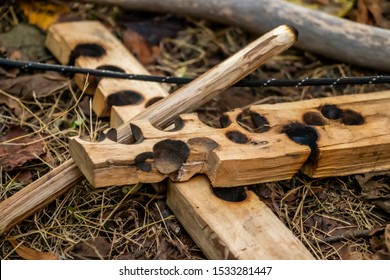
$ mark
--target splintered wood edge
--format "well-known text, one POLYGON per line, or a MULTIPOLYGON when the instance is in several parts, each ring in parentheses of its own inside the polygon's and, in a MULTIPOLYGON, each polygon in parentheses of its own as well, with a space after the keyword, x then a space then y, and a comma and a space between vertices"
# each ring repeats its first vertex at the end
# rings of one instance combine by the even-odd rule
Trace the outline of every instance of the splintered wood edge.
POLYGON ((254 259, 315 259, 304 246, 292 233, 272 212, 252 191, 248 191, 246 200, 239 202, 227 202, 216 197, 211 191, 211 187, 206 177, 198 175, 187 182, 179 183, 169 182, 167 199, 167 203, 186 230, 209 259, 239 259, 243 260, 254 259))

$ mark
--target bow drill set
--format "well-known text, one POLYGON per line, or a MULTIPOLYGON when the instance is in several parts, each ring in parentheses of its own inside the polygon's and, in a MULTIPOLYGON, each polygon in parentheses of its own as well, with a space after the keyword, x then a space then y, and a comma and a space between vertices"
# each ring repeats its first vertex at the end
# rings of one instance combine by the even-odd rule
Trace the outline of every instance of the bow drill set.
MULTIPOLYGON (((139 63, 103 26, 96 22, 58 23, 50 28, 46 43, 47 47, 62 64, 75 63, 73 70, 89 68, 91 76, 75 73, 74 80, 82 88, 87 78, 90 85, 86 91, 93 94, 93 109, 98 116, 111 116, 111 128, 94 141, 88 138, 73 137, 70 141, 70 152, 75 164, 94 187, 117 186, 141 183, 158 183, 168 178, 168 204, 183 225, 209 258, 233 258, 237 259, 258 258, 288 258, 311 259, 311 254, 254 194, 242 187, 252 184, 289 179, 299 171, 314 178, 380 171, 390 169, 390 91, 340 96, 285 103, 252 106, 247 110, 236 109, 221 116, 219 128, 210 127, 202 122, 192 111, 230 86, 239 85, 238 81, 269 59, 290 47, 297 40, 294 30, 286 26, 279 27, 261 37, 231 57, 170 95, 157 83, 148 82, 149 73, 139 63), (113 77, 108 79, 97 75, 113 77)), ((385 82, 388 76, 364 77, 366 83, 385 82)), ((348 78, 343 78, 325 82, 329 84, 348 83, 348 78)), ((271 86, 279 81, 258 81, 256 85, 271 86)), ((176 82, 175 78, 168 77, 157 80, 161 82, 176 82)), ((57 71, 67 72, 68 68, 58 66, 57 71)), ((306 84, 304 80, 295 82, 298 87, 306 84)))

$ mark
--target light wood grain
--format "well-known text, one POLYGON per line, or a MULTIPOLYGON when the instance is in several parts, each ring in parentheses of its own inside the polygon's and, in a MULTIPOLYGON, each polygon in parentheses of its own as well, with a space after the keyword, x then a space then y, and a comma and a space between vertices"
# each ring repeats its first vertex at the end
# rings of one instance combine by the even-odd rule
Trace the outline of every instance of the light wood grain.
MULTIPOLYGON (((214 186, 228 187, 289 179, 300 169, 310 154, 310 148, 293 142, 281 131, 275 130, 263 133, 250 133, 240 126, 235 120, 241 111, 237 110, 227 114, 233 122, 226 128, 218 129, 207 126, 200 121, 196 114, 189 114, 181 115, 184 127, 178 131, 168 132, 158 130, 146 120, 131 121, 132 124, 142 130, 143 142, 130 145, 119 144, 106 138, 103 142, 90 142, 77 138, 73 138, 70 143, 70 153, 86 177, 93 186, 100 187, 141 183, 157 183, 168 177, 174 181, 186 181, 198 173, 206 174, 214 186), (156 153, 153 153, 155 146, 167 139, 171 141, 182 141, 191 150, 188 158, 175 170, 166 174, 156 163, 156 153), (150 170, 144 171, 137 167, 137 158, 148 152, 152 154, 155 159, 149 159, 150 170), (248 142, 244 144, 236 143, 226 137, 229 132, 239 133, 248 138, 248 142)), ((176 163, 174 159, 162 159, 164 164, 176 163)), ((167 148, 166 153, 175 153, 167 148)))
POLYGON ((262 34, 278 25, 287 24, 296 27, 300 34, 296 47, 308 52, 315 53, 334 60, 388 72, 390 71, 390 48, 382 47, 390 45, 390 34, 389 30, 358 23, 313 10, 281 0, 247 0, 243 1, 231 0, 167 0, 163 1, 157 0, 79 0, 85 2, 114 5, 125 9, 146 11, 162 13, 169 13, 184 16, 190 16, 240 27, 249 31, 262 34))

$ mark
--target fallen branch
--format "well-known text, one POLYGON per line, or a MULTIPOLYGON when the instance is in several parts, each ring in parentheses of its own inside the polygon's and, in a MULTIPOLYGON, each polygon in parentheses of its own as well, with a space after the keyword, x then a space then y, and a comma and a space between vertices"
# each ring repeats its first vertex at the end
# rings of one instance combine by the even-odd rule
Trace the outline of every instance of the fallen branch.
POLYGON ((390 71, 390 48, 384 47, 390 45, 390 31, 354 22, 279 0, 198 0, 119 0, 78 0, 82 2, 116 5, 124 9, 177 14, 177 15, 197 17, 226 24, 237 26, 249 31, 257 33, 264 33, 278 25, 285 24, 294 26, 300 33, 300 37, 296 45, 297 48, 343 62, 384 71, 390 71))
POLYGON ((385 227, 381 225, 381 227, 373 229, 363 230, 348 230, 339 235, 332 236, 328 236, 321 239, 321 241, 328 243, 332 243, 341 241, 342 240, 355 240, 361 238, 367 238, 379 233, 383 231, 385 227))

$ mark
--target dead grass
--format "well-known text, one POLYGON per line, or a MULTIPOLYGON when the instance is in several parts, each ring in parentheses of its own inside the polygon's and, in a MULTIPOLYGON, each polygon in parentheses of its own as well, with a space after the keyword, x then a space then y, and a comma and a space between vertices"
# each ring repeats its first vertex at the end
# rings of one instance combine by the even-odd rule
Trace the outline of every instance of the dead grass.
MULTIPOLYGON (((95 189, 84 181, 46 207, 21 223, 0 238, 0 259, 16 259, 21 258, 9 241, 15 240, 30 248, 40 252, 51 252, 61 259, 200 259, 204 256, 166 206, 164 194, 158 194, 148 185, 141 185, 95 189)), ((369 201, 361 198, 361 189, 354 176, 316 180, 298 174, 291 180, 250 186, 258 195, 307 247, 317 259, 336 259, 345 258, 351 250, 372 257, 376 252, 372 240, 374 235, 381 234, 385 224, 389 223, 389 218, 369 201), (367 230, 359 238, 344 238, 343 234, 348 230, 357 231, 367 230), (335 242, 326 238, 340 234, 340 239, 335 242), (377 229, 376 234, 368 232, 377 229)), ((70 85, 48 97, 25 101, 18 101, 33 117, 26 122, 4 106, 0 107, 0 115, 2 120, 1 133, 13 126, 21 126, 29 128, 32 134, 44 133, 48 152, 45 157, 40 157, 15 171, 1 173, 0 199, 4 200, 34 180, 70 158, 67 147, 68 136, 96 134, 108 127, 107 120, 97 120, 85 106, 89 98, 70 85), (26 172, 31 172, 31 178, 26 181, 17 179, 26 172)), ((178 76, 197 76, 247 44, 254 36, 235 28, 212 25, 206 22, 188 19, 189 26, 180 32, 177 38, 161 41, 162 56, 157 63, 148 68, 152 72, 178 76)), ((364 86, 243 89, 231 89, 197 110, 202 118, 215 126, 222 113, 237 107, 247 107, 253 104, 274 103, 346 94, 370 92, 389 89, 390 85, 368 85, 364 86)), ((252 75, 253 78, 292 78, 373 75, 377 73, 322 59, 293 49, 277 57, 252 75)), ((79 6, 84 19, 93 10, 93 17, 101 17, 108 11, 79 6)), ((8 22, 15 18, 12 12, 3 8, 1 12, 8 22)))

